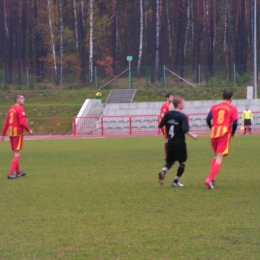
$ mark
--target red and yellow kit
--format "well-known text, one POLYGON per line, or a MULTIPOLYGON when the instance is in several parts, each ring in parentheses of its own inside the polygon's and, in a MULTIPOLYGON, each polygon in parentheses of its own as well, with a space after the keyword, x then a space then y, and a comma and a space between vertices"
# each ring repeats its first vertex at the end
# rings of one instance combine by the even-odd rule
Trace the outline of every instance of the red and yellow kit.
MULTIPOLYGON (((162 119, 161 116, 162 113, 164 113, 164 114, 172 109, 171 108, 171 107, 169 103, 167 102, 166 102, 162 105, 159 118, 159 122, 157 123, 160 123, 162 119)), ((164 137, 168 137, 167 136, 166 126, 165 126, 161 128, 161 131, 164 137)))
POLYGON ((211 112, 213 122, 212 125, 210 139, 211 137, 212 146, 214 150, 216 153, 220 153, 224 155, 227 155, 229 151, 229 146, 232 130, 231 126, 233 121, 237 120, 238 116, 237 108, 229 103, 229 102, 224 101, 211 107, 210 114, 211 112))
POLYGON ((27 126, 26 121, 26 115, 23 107, 22 107, 18 104, 14 104, 8 111, 7 115, 2 131, 2 136, 6 136, 5 135, 8 129, 8 134, 10 138, 11 146, 13 151, 22 149, 24 128, 28 133, 31 129, 27 126))

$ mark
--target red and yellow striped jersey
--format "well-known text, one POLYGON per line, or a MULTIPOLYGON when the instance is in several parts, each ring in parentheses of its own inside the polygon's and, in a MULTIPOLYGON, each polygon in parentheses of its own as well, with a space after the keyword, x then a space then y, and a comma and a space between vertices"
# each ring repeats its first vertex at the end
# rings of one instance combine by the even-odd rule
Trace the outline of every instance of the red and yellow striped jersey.
POLYGON ((9 109, 7 115, 2 131, 2 136, 6 136, 5 135, 8 129, 8 135, 11 136, 16 136, 20 135, 24 133, 24 128, 28 133, 30 130, 31 129, 27 126, 26 121, 26 116, 24 108, 19 105, 20 104, 15 104, 9 109))
POLYGON ((164 114, 172 109, 171 108, 171 107, 169 103, 167 102, 165 102, 162 106, 160 112, 160 116, 161 118, 161 114, 164 113, 164 114))
POLYGON ((224 101, 211 107, 210 111, 212 118, 213 122, 211 130, 211 138, 217 138, 222 136, 226 134, 227 133, 231 133, 232 131, 232 127, 231 129, 232 122, 238 119, 238 113, 237 108, 228 102, 224 101))

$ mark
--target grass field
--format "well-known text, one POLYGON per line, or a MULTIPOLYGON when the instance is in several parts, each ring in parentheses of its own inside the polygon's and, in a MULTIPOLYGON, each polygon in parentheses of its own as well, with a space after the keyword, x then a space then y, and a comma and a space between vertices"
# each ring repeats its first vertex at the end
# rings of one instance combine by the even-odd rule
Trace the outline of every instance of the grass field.
POLYGON ((236 136, 231 142, 231 153, 225 160, 216 180, 215 190, 208 190, 203 183, 208 174, 210 161, 213 155, 210 146, 208 137, 200 137, 195 141, 187 137, 189 156, 184 174, 180 181, 186 186, 182 188, 172 188, 171 184, 177 169, 176 164, 167 174, 164 187, 157 184, 157 174, 164 165, 163 154, 163 137, 78 139, 25 141, 21 162, 21 169, 28 172, 26 177, 10 181, 6 177, 12 156, 8 140, 0 145, 1 170, 0 191, 1 200, 0 205, 1 218, 0 223, 0 260, 30 260, 71 259, 75 260, 88 259, 112 260, 117 259, 165 260, 178 259, 192 260, 211 259, 260 259, 260 204, 259 173, 260 135, 251 136, 236 136))

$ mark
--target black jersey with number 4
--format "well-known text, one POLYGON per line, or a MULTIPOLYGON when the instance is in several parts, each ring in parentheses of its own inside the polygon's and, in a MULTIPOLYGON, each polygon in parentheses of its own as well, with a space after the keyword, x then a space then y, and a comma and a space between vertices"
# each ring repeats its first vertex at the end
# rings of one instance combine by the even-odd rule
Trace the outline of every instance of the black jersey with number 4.
POLYGON ((167 131, 167 135, 169 139, 169 141, 174 141, 185 140, 185 135, 188 131, 189 133, 189 126, 187 120, 186 115, 180 112, 173 110, 174 111, 170 111, 165 114, 159 125, 159 127, 162 127, 166 125, 167 131))

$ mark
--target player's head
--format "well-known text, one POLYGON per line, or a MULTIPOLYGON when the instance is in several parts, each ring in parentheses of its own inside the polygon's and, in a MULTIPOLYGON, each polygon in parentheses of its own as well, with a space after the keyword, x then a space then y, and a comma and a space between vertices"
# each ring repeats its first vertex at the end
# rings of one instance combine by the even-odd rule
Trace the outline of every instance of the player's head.
POLYGON ((175 97, 174 96, 173 101, 174 108, 177 108, 181 110, 184 108, 184 99, 180 97, 175 97))
POLYGON ((244 108, 247 110, 250 108, 247 106, 244 108))
POLYGON ((233 92, 234 91, 230 90, 226 89, 228 90, 224 90, 223 95, 223 99, 226 100, 231 101, 233 98, 233 92))
POLYGON ((14 98, 15 103, 22 105, 23 105, 25 100, 23 95, 21 94, 16 94, 14 98))
POLYGON ((166 102, 167 100, 170 104, 171 103, 173 99, 173 95, 171 93, 167 93, 165 96, 166 102))

